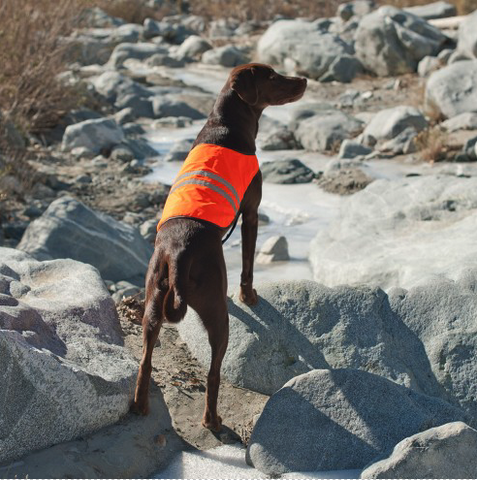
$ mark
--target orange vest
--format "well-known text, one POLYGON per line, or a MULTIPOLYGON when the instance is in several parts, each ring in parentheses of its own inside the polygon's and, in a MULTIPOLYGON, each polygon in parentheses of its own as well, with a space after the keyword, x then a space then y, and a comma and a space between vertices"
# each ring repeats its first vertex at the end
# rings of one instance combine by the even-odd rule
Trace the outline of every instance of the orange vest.
POLYGON ((228 227, 234 220, 239 210, 240 203, 249 185, 259 169, 258 161, 256 155, 246 155, 227 148, 211 144, 199 144, 191 150, 172 186, 164 207, 163 214, 157 228, 158 229, 169 219, 175 217, 190 217, 205 220, 223 228, 228 227))

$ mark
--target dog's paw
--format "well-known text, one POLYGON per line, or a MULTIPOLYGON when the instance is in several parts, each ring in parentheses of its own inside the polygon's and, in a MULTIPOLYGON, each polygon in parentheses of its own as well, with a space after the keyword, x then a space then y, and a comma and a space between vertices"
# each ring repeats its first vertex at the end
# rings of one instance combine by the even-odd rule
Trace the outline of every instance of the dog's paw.
POLYGON ((249 306, 257 305, 258 301, 258 297, 257 293, 255 289, 250 289, 247 291, 243 289, 241 289, 239 297, 240 301, 244 303, 249 306))
POLYGON ((149 411, 149 407, 147 403, 134 401, 131 405, 130 408, 130 412, 134 413, 135 414, 144 416, 148 415, 149 411))
POLYGON ((207 419, 204 417, 201 423, 203 427, 208 429, 216 433, 220 432, 222 428, 222 419, 220 416, 216 416, 218 417, 214 420, 207 419))

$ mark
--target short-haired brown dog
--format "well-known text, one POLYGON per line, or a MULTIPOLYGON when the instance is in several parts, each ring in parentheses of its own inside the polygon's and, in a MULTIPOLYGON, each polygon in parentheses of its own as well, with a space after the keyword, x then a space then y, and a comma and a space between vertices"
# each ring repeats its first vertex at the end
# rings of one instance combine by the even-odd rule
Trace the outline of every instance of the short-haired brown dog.
MULTIPOLYGON (((177 323, 183 318, 189 305, 197 312, 207 330, 212 353, 211 363, 207 381, 203 426, 214 431, 221 430, 222 421, 217 412, 217 402, 221 363, 227 348, 229 331, 229 320, 227 308, 227 275, 221 240, 228 229, 204 220, 180 215, 169 219, 160 226, 156 237, 154 253, 150 261, 146 279, 145 311, 142 322, 143 328, 143 352, 132 411, 147 415, 152 353, 163 321, 177 323)), ((278 75, 269 65, 257 64, 248 64, 234 68, 218 97, 205 125, 199 134, 192 148, 203 144, 223 147, 242 154, 254 156, 256 150, 255 141, 258 130, 258 121, 264 109, 268 106, 293 102, 301 98, 306 88, 307 79, 278 75)), ((240 285, 240 300, 249 305, 257 304, 257 294, 253 287, 253 267, 258 225, 258 207, 261 199, 262 177, 258 169, 240 201, 236 216, 242 215, 242 269, 240 285)), ((211 179, 192 177, 188 184, 205 184, 211 179)))

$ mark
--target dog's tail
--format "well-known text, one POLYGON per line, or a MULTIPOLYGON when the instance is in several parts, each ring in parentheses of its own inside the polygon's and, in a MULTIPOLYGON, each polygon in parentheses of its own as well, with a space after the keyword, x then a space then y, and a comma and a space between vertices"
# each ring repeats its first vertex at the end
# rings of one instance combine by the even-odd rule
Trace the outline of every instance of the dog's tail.
POLYGON ((169 288, 164 298, 163 313, 164 318, 170 323, 177 323, 181 321, 185 315, 187 310, 186 289, 187 282, 189 275, 191 259, 183 255, 177 256, 179 257, 171 258, 168 262, 168 272, 169 288))

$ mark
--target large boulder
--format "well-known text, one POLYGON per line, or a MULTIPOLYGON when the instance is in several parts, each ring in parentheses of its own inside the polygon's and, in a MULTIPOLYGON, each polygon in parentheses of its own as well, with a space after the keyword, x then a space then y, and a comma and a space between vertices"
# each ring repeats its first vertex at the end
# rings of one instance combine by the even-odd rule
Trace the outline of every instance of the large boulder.
POLYGON ((299 122, 298 127, 294 133, 296 138, 305 149, 309 151, 320 151, 337 150, 343 140, 357 136, 363 130, 363 122, 354 117, 339 110, 333 109, 326 109, 314 115, 299 122))
POLYGON ((363 131, 363 144, 369 146, 373 146, 379 141, 392 139, 396 137, 408 128, 413 128, 416 132, 420 132, 429 125, 423 114, 417 108, 408 106, 399 106, 386 109, 379 112, 375 115, 363 131))
POLYGON ((312 242, 310 248, 310 259, 316 280, 330 286, 346 283, 351 285, 364 283, 378 285, 382 288, 400 287, 409 288, 435 275, 452 273, 463 266, 477 266, 477 178, 463 178, 447 175, 427 175, 396 180, 379 179, 344 202, 340 217, 327 228, 321 230, 312 242))
MULTIPOLYGON (((258 285, 259 303, 253 307, 248 307, 238 300, 238 295, 234 294, 229 301, 230 332, 229 343, 222 369, 225 376, 234 384, 265 394, 272 394, 295 376, 317 368, 353 368, 366 370, 430 395, 439 395, 444 391, 434 379, 421 343, 390 309, 386 295, 382 290, 363 286, 354 288, 342 286, 331 289, 310 281, 258 285)), ((184 321, 178 324, 179 333, 186 342, 194 356, 207 367, 210 361, 210 348, 200 320, 193 310, 189 309, 184 321)))
POLYGON ((477 431, 462 422, 453 422, 418 433, 399 442, 388 457, 370 465, 361 474, 361 478, 367 479, 372 478, 430 478, 439 479, 462 478, 475 478, 477 474, 477 458, 475 454, 477 450, 477 431))
POLYGON ((39 260, 48 260, 60 258, 70 258, 93 265, 100 271, 103 278, 111 281, 128 280, 142 284, 149 260, 152 253, 152 247, 142 237, 137 229, 126 224, 119 222, 108 216, 94 211, 75 199, 66 196, 53 201, 42 216, 30 223, 22 238, 18 248, 29 253, 39 260))
POLYGON ((416 72, 419 61, 426 56, 436 56, 447 41, 447 37, 439 30, 420 18, 412 14, 391 6, 382 6, 377 10, 363 17, 360 22, 356 34, 355 48, 357 56, 366 69, 380 76, 390 76, 416 72))
MULTIPOLYGON (((258 43, 257 50, 259 61, 282 66, 285 64, 292 63, 296 71, 311 78, 318 79, 328 73, 329 67, 343 55, 353 55, 353 48, 336 35, 328 33, 322 21, 310 22, 302 20, 281 20, 272 24, 260 39, 258 43)), ((336 65, 335 71, 340 67, 336 65)))
POLYGON ((14 249, 0 248, 0 393, 0 463, 14 460, 31 451, 76 438, 115 422, 127 412, 133 394, 137 363, 124 348, 115 306, 97 270, 91 266, 72 260, 37 261, 27 254, 14 249))
POLYGON ((250 62, 250 57, 242 50, 232 45, 226 45, 221 47, 210 49, 204 52, 201 59, 202 63, 214 65, 219 65, 230 68, 250 62))
POLYGON ((361 371, 349 369, 327 370, 312 371, 296 377, 283 386, 267 403, 253 430, 247 449, 247 461, 267 475, 277 475, 292 471, 313 471, 355 469, 362 468, 377 456, 386 452, 402 439, 426 429, 453 421, 464 420, 466 415, 460 410, 439 399, 420 394, 376 375, 361 371))
POLYGON ((191 35, 181 44, 176 53, 177 58, 184 58, 197 59, 205 52, 213 48, 208 41, 201 37, 196 35, 191 35))
POLYGON ((457 50, 463 54, 469 57, 473 58, 477 57, 477 9, 471 14, 467 15, 461 23, 459 27, 457 50))
POLYGON ((75 148, 82 147, 93 153, 97 154, 103 150, 110 150, 116 145, 120 144, 124 139, 124 133, 120 126, 112 119, 101 118, 88 120, 71 125, 66 128, 62 141, 62 151, 70 151, 75 148))
MULTIPOLYGON (((446 397, 457 403, 473 416, 473 427, 477 419, 477 385, 476 381, 477 363, 477 297, 476 293, 477 277, 477 268, 466 270, 455 276, 455 281, 445 278, 438 278, 424 285, 405 291, 399 289, 390 292, 389 299, 392 309, 423 344, 434 376, 446 391, 446 397)), ((464 260, 461 265, 467 265, 464 260)))
POLYGON ((142 97, 147 97, 152 95, 152 92, 146 87, 136 82, 129 77, 115 71, 106 71, 100 75, 91 79, 92 84, 97 93, 104 97, 109 103, 115 103, 118 98, 129 95, 134 95, 142 97))
POLYGON ((473 112, 477 111, 477 60, 455 62, 431 74, 427 82, 425 92, 425 103, 428 108, 434 110, 439 114, 448 118, 453 117, 465 112, 473 112))

